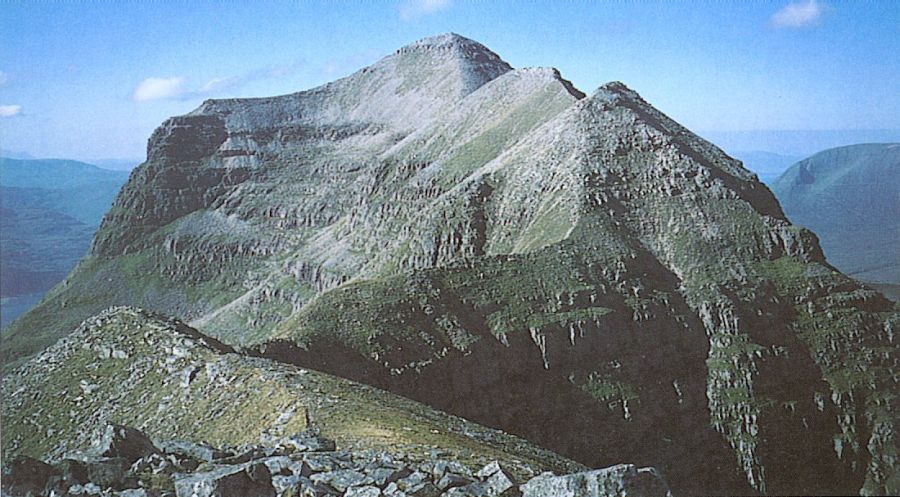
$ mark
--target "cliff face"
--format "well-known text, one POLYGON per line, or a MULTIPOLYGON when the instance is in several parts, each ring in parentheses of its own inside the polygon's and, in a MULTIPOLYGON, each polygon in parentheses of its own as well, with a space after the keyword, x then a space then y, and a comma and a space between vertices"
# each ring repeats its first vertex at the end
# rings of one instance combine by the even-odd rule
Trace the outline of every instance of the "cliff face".
POLYGON ((587 97, 551 69, 513 69, 483 46, 453 34, 422 40, 347 78, 303 93, 264 99, 209 101, 190 114, 167 121, 150 138, 147 161, 135 172, 99 231, 90 256, 41 305, 10 329, 4 354, 19 358, 64 334, 80 319, 111 304, 137 305, 179 316, 207 334, 260 355, 375 385, 522 437, 593 467, 626 461, 660 468, 676 492, 711 493, 890 493, 896 491, 897 353, 892 340, 898 314, 891 303, 829 267, 813 233, 789 224, 772 194, 736 161, 665 116, 620 83, 609 83, 587 97))

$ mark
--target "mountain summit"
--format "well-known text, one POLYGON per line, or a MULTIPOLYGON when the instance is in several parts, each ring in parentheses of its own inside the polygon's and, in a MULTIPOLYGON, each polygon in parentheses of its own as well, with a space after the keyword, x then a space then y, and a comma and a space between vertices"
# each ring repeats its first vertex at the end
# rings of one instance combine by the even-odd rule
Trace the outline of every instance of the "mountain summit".
MULTIPOLYGON (((896 493, 897 351, 892 344, 898 317, 894 304, 830 267, 812 233, 789 223, 772 193, 739 163, 663 114, 622 83, 607 83, 587 97, 552 68, 513 69, 482 45, 453 34, 422 39, 345 78, 307 91, 279 97, 206 101, 194 112, 167 120, 150 137, 147 160, 132 174, 94 240, 92 251, 66 280, 4 334, 4 356, 15 364, 69 333, 79 321, 112 305, 138 306, 185 320, 190 326, 247 354, 320 371, 377 387, 522 438, 594 468, 624 462, 658 467, 676 493, 896 493)), ((21 445, 36 434, 25 424, 7 439, 21 445)), ((4 380, 4 395, 23 395, 14 380, 4 380)))

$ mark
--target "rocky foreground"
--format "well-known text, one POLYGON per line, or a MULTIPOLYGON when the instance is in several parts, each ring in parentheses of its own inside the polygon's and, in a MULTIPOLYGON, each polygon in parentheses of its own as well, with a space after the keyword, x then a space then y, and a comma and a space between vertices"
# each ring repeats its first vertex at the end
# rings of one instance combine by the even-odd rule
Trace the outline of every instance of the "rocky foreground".
POLYGON ((322 437, 310 430, 255 446, 223 449, 181 440, 155 442, 136 429, 109 424, 94 440, 90 449, 69 454, 51 464, 25 456, 18 457, 4 465, 2 496, 25 496, 214 497, 320 497, 333 496, 356 497, 531 497, 670 496, 667 485, 654 469, 624 464, 607 468, 558 476, 548 471, 524 481, 496 460, 475 471, 453 459, 444 459, 438 450, 428 462, 415 462, 401 452, 336 450, 335 441, 322 437))

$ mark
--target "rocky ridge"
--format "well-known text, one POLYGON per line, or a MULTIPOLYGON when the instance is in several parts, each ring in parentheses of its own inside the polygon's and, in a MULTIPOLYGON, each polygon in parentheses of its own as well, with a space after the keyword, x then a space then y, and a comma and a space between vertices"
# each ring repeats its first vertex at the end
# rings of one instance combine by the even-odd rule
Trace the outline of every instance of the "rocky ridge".
POLYGON ((57 459, 67 453, 89 448, 93 436, 110 423, 133 426, 158 439, 179 438, 221 446, 243 446, 313 428, 351 450, 403 450, 410 459, 427 460, 435 449, 468 465, 482 465, 496 458, 521 475, 545 470, 572 471, 582 467, 555 454, 498 431, 491 430, 382 391, 325 374, 235 353, 231 348, 177 321, 133 308, 113 308, 88 320, 76 331, 15 370, 6 373, 2 380, 3 453, 57 459))
POLYGON ((526 497, 599 497, 603 496, 672 497, 666 485, 655 470, 625 465, 558 476, 549 471, 522 481, 496 460, 475 471, 455 460, 442 458, 439 451, 427 462, 408 460, 404 454, 372 451, 354 453, 337 449, 335 442, 308 431, 270 441, 268 446, 245 447, 239 450, 224 450, 181 440, 153 441, 137 430, 119 425, 107 425, 86 451, 70 453, 51 464, 21 455, 4 466, 2 496, 7 497, 69 496, 136 497, 284 497, 301 496, 324 497, 526 497))

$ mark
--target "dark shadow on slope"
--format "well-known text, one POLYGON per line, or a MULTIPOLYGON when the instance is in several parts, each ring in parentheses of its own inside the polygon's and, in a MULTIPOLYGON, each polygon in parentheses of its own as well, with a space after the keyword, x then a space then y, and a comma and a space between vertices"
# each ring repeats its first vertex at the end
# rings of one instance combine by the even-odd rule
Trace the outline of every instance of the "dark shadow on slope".
MULTIPOLYGON (((334 339, 317 339, 305 350, 285 341, 270 343, 256 353, 268 358, 323 371, 392 391, 442 410, 519 436, 592 467, 603 467, 625 462, 658 467, 677 493, 753 494, 737 467, 735 455, 722 436, 711 428, 706 396, 706 361, 708 342, 701 325, 675 291, 676 279, 647 254, 632 263, 641 270, 645 282, 672 293, 670 308, 652 304, 646 312, 655 316, 642 321, 632 320, 633 311, 618 294, 596 295, 592 304, 587 294, 574 297, 574 308, 599 306, 615 310, 596 325, 588 323, 572 345, 569 331, 552 325, 545 330, 549 369, 545 369, 542 354, 526 330, 509 334, 506 346, 491 334, 485 319, 490 310, 472 307, 450 289, 442 288, 435 307, 451 312, 465 329, 480 338, 465 354, 453 348, 448 355, 420 368, 392 376, 385 367, 334 339), (628 383, 637 395, 626 420, 622 403, 590 396, 583 387, 583 380, 595 371, 628 383), (672 314, 685 316, 688 327, 675 322, 672 314)), ((433 318, 423 314, 406 319, 422 331, 434 328, 433 318)), ((429 349, 403 342, 405 357, 419 357, 429 349)))

